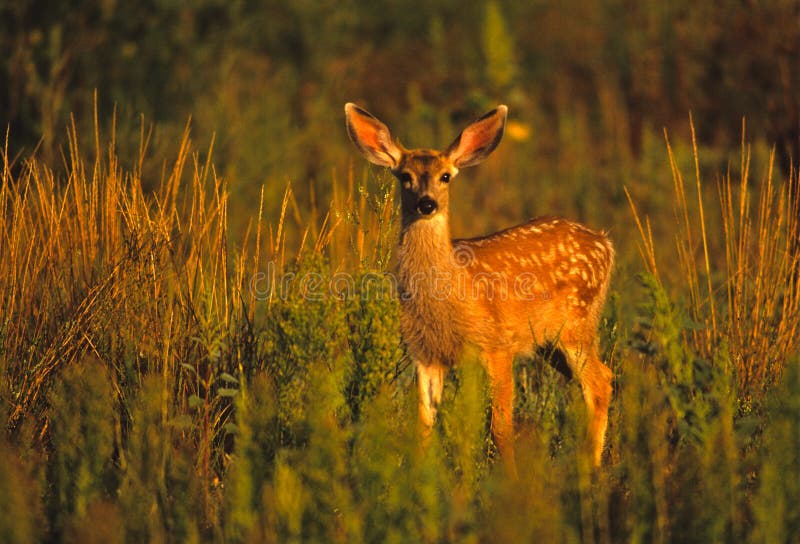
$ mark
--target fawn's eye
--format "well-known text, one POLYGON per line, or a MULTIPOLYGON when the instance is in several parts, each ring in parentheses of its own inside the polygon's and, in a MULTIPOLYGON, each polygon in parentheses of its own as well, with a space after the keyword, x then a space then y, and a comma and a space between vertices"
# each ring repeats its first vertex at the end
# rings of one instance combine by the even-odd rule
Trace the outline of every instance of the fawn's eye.
POLYGON ((450 181, 451 177, 452 176, 448 173, 441 174, 440 181, 444 183, 448 183, 450 181))
POLYGON ((401 172, 398 177, 403 186, 403 187, 407 189, 411 187, 412 180, 412 176, 407 172, 401 172))

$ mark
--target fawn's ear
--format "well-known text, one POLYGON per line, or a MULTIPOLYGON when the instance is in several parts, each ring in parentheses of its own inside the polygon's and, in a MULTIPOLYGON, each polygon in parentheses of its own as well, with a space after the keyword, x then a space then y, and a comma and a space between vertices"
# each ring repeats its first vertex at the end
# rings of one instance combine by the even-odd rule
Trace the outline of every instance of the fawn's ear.
POLYGON ((496 148, 503 136, 508 108, 504 105, 500 105, 474 122, 465 129, 461 133, 447 149, 445 153, 457 168, 472 166, 482 161, 496 148))
POLYGON ((367 159, 374 164, 391 168, 396 168, 399 164, 403 153, 402 149, 393 139, 386 125, 369 113, 352 103, 345 104, 346 123, 348 132, 351 139, 367 159))

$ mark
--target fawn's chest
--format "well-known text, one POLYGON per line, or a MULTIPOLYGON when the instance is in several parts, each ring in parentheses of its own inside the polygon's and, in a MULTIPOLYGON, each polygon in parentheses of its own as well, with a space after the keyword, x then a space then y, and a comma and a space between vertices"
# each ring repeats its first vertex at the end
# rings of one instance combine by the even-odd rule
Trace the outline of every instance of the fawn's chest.
POLYGON ((439 229, 436 224, 425 224, 404 230, 398 250, 396 273, 401 310, 401 334, 412 356, 418 359, 437 360, 445 364, 451 364, 455 362, 464 344, 468 324, 463 296, 459 293, 460 277, 464 273, 453 263, 453 248, 446 229, 439 229))

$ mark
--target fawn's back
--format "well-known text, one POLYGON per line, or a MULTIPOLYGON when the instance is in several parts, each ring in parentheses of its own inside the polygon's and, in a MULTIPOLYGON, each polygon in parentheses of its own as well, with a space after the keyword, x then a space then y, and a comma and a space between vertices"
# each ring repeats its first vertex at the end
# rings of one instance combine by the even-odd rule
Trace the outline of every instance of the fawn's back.
POLYGON ((484 338, 476 338, 477 343, 488 349, 502 349, 520 353, 529 353, 533 347, 545 342, 590 345, 594 340, 609 283, 614 254, 612 244, 605 235, 591 230, 580 224, 556 217, 542 217, 485 237, 454 241, 455 254, 462 254, 472 288, 465 298, 467 304, 478 305, 484 318, 489 324, 490 334, 484 338))

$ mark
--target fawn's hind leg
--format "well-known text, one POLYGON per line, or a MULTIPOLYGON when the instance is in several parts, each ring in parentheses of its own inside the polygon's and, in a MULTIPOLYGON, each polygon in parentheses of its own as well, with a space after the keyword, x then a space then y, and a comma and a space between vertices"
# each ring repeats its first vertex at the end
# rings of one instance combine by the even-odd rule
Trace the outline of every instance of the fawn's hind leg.
POLYGON ((570 368, 579 381, 588 411, 588 433, 595 466, 600 466, 603 452, 608 419, 608 411, 612 394, 612 371, 597 356, 596 347, 583 350, 579 348, 564 348, 563 350, 570 368))

